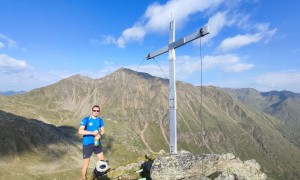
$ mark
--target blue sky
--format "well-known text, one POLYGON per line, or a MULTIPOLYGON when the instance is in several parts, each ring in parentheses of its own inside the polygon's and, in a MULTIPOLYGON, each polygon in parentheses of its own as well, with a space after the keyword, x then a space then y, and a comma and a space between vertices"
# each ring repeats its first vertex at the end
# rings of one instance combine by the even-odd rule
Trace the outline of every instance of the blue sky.
POLYGON ((201 49, 199 39, 176 49, 176 79, 182 81, 196 85, 200 85, 201 79, 201 62, 200 53, 202 57, 202 73, 203 85, 211 85, 220 87, 243 88, 254 88, 261 91, 280 90, 287 90, 300 93, 300 44, 299 1, 291 0, 282 1, 264 0, 176 0, 165 1, 133 0, 126 1, 118 0, 0 0, 0 91, 23 90, 27 91, 52 84, 64 78, 77 74, 88 76, 92 78, 100 78, 122 67, 149 73, 155 76, 164 77, 168 76, 169 66, 168 52, 151 60, 144 60, 147 54, 167 45, 169 40, 169 23, 173 18, 176 23, 176 40, 184 37, 196 31, 205 25, 209 25, 210 34, 201 39, 201 49))

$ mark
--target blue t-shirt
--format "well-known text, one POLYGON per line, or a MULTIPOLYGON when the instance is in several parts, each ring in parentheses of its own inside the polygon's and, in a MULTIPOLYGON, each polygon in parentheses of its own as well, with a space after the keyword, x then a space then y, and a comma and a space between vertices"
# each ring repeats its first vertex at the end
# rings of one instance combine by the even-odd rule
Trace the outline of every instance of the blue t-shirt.
MULTIPOLYGON (((82 120, 80 124, 80 126, 85 126, 85 130, 88 131, 93 131, 98 130, 99 132, 99 128, 104 127, 104 123, 102 119, 98 117, 96 118, 95 119, 90 116, 88 116, 83 119, 82 120)), ((95 143, 94 142, 94 135, 83 135, 83 145, 87 145, 95 143)))

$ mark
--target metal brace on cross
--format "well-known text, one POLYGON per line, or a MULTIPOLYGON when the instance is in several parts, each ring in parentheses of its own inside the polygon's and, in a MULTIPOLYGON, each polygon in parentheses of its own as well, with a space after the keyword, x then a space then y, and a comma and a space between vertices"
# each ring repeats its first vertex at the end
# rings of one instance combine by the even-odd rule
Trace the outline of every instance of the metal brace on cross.
POLYGON ((197 31, 187 36, 176 41, 175 40, 175 22, 174 20, 170 22, 169 43, 170 44, 158 50, 148 54, 146 57, 147 61, 148 60, 165 53, 169 51, 169 103, 170 125, 170 154, 176 154, 177 152, 177 134, 176 125, 177 127, 176 116, 177 103, 176 96, 176 90, 175 69, 175 49, 188 43, 194 40, 209 34, 208 30, 208 26, 201 28, 197 31))

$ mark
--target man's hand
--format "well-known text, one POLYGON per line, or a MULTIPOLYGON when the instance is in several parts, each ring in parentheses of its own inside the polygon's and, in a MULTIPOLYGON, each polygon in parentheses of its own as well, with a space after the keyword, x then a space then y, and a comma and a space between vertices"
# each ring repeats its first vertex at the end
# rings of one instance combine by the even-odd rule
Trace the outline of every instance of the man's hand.
POLYGON ((93 131, 93 135, 95 136, 99 135, 99 134, 98 130, 94 130, 96 131, 93 131))
POLYGON ((95 139, 100 139, 101 135, 98 133, 95 137, 95 139))

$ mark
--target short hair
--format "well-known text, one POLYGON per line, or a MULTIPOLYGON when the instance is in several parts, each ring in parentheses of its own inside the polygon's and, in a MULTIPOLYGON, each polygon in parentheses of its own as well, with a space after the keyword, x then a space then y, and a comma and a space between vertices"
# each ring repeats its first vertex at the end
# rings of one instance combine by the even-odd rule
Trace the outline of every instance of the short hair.
POLYGON ((92 107, 92 111, 94 108, 98 108, 100 111, 100 106, 99 105, 95 105, 92 107))

